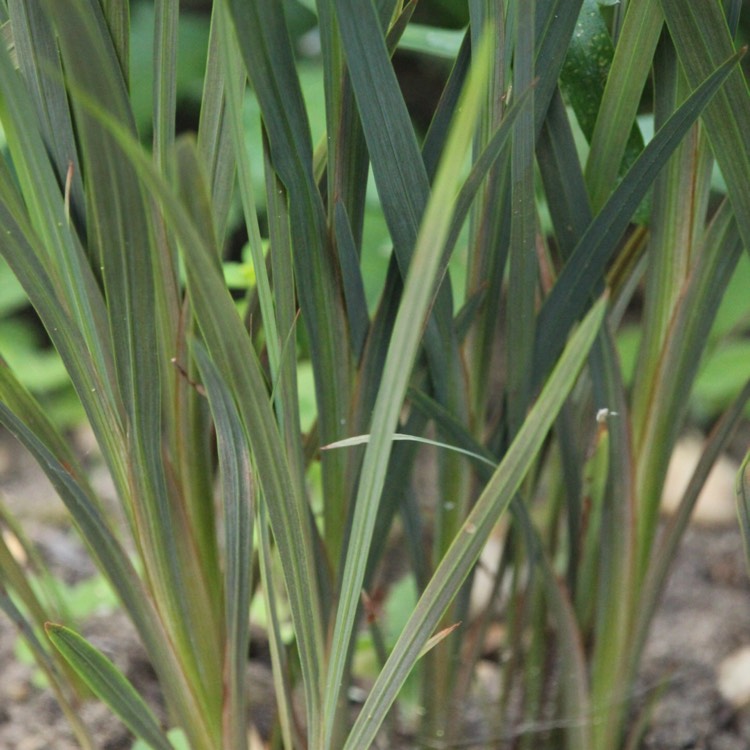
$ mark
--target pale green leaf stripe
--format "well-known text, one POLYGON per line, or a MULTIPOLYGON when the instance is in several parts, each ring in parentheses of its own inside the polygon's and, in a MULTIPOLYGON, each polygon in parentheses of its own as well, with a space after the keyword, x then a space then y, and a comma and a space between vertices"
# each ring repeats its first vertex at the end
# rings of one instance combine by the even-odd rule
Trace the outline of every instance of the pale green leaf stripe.
MULTIPOLYGON (((750 247, 750 93, 742 71, 736 68, 731 74, 722 88, 703 112, 703 119, 711 145, 727 185, 729 195, 745 247, 750 247)), ((681 0, 661 0, 662 9, 681 64, 691 86, 696 87, 734 51, 723 9, 723 2, 685 2, 681 0)))
POLYGON ((95 694, 117 714, 132 732, 156 750, 173 750, 173 747, 161 729, 155 716, 128 680, 104 654, 71 629, 58 624, 48 623, 44 626, 48 636, 53 644, 95 694))
POLYGON ((490 45, 484 44, 477 55, 479 62, 472 74, 447 143, 444 157, 437 174, 432 195, 428 203, 406 280, 403 297, 397 315, 372 418, 371 435, 365 454, 356 502, 348 553, 344 568, 339 607, 331 641, 332 645, 325 689, 323 714, 326 720, 321 748, 330 746, 339 694, 343 681, 349 643, 352 636, 374 528, 392 446, 392 438, 420 341, 424 321, 432 301, 441 254, 435 250, 443 247, 448 234, 460 178, 460 166, 471 141, 485 83, 485 60, 490 45))
POLYGON ((592 308, 571 339, 542 392, 503 459, 491 478, 426 588, 362 709, 345 746, 345 750, 355 750, 371 746, 379 727, 414 665, 423 647, 478 558, 492 528, 507 507, 529 468, 535 459, 552 424, 575 382, 598 332, 606 310, 606 298, 601 298, 592 308))
MULTIPOLYGON (((400 433, 394 433, 392 437, 393 441, 410 441, 430 445, 436 447, 453 451, 457 453, 465 455, 494 467, 497 463, 484 456, 475 452, 461 448, 457 446, 442 442, 433 440, 419 436, 400 433)), ((321 447, 321 450, 325 450, 355 446, 369 443, 370 439, 370 435, 359 435, 332 443, 321 447)))
POLYGON ((400 49, 424 53, 452 60, 456 58, 465 34, 463 30, 454 30, 413 23, 407 26, 399 42, 400 49))

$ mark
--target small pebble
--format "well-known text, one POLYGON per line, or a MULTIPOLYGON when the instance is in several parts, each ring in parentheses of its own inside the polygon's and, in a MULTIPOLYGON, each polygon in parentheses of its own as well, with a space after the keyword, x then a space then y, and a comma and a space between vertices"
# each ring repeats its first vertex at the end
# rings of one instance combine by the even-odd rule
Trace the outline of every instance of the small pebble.
POLYGON ((724 698, 736 708, 741 708, 750 704, 750 646, 744 646, 731 654, 722 661, 718 669, 717 682, 718 689, 724 698))
MULTIPOLYGON (((700 494, 692 515, 692 522, 706 526, 723 526, 737 523, 734 487, 739 465, 727 456, 722 454, 716 461, 700 494)), ((662 512, 670 516, 676 511, 702 453, 704 445, 702 439, 694 434, 679 440, 675 447, 670 463, 662 496, 662 512)))

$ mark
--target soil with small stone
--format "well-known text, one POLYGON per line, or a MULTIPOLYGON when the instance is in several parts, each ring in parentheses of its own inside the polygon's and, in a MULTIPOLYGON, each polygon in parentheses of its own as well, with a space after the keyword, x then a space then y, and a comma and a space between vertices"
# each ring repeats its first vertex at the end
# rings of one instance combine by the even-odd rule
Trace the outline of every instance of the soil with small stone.
MULTIPOLYGON (((645 703, 657 695, 649 729, 644 734, 640 750, 749 750, 750 738, 750 585, 741 538, 736 523, 689 527, 654 623, 636 689, 639 702, 645 703)), ((0 432, 0 491, 3 501, 22 522, 24 530, 56 574, 71 584, 96 572, 84 549, 67 524, 65 511, 31 459, 5 434, 0 432)), ((79 747, 51 692, 39 686, 35 668, 19 659, 16 629, 5 614, 0 611, 0 750, 72 750, 79 747)), ((164 713, 154 673, 130 623, 119 611, 92 614, 80 627, 83 633, 113 659, 158 713, 164 713)), ((252 653, 247 668, 251 697, 250 716, 261 737, 268 731, 271 719, 272 686, 268 656, 261 651, 252 653)), ((96 738, 97 749, 116 750, 130 748, 133 740, 125 728, 100 704, 90 701, 78 713, 96 738)), ((470 747, 513 747, 499 742, 470 747)))

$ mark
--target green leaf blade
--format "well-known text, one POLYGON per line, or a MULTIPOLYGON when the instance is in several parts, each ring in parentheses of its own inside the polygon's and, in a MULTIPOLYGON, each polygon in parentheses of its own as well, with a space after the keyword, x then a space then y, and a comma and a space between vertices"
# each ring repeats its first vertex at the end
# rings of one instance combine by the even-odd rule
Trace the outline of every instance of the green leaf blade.
POLYGON ((366 701, 347 741, 346 750, 370 746, 381 723, 446 608, 457 592, 479 556, 491 529, 506 508, 541 447, 547 433, 577 377, 597 334, 606 310, 606 297, 596 303, 571 339, 549 380, 504 458, 492 476, 456 538, 435 572, 366 701))
POLYGON ((589 300, 602 282, 604 271, 632 215, 659 171, 695 120, 735 67, 741 55, 733 55, 711 74, 680 107, 643 151, 602 209, 588 227, 562 271, 539 313, 533 370, 536 387, 541 382, 559 352, 572 323, 586 307, 589 300))
POLYGON ((115 712, 135 735, 145 741, 155 750, 174 750, 161 728, 153 713, 129 681, 104 654, 72 630, 62 625, 47 623, 45 629, 49 639, 94 693, 115 712))

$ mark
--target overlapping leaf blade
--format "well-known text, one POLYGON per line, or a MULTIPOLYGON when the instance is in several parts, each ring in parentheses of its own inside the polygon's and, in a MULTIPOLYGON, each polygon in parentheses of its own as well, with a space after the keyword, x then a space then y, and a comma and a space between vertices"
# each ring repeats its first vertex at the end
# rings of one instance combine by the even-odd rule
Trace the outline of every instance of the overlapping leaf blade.
POLYGON ((599 299, 572 338, 549 380, 504 458, 492 476, 463 525, 460 533, 438 567, 379 676, 347 741, 346 749, 353 749, 368 746, 373 741, 378 728, 443 612, 455 595, 478 557, 491 529, 510 502, 524 476, 537 454, 548 431, 577 377, 596 336, 606 308, 606 299, 599 299))
POLYGON ((674 114, 644 150, 600 212, 590 224, 561 273, 552 291, 545 301, 539 315, 533 373, 537 387, 560 350, 566 334, 574 320, 586 307, 591 296, 602 283, 603 274, 631 217, 657 173, 666 162, 673 150, 736 65, 740 55, 734 55, 711 74, 674 114))
POLYGON ((105 655, 72 630, 61 625, 48 623, 45 628, 48 636, 54 645, 85 681, 96 695, 112 709, 135 735, 143 739, 156 750, 173 750, 172 745, 162 731, 154 715, 129 681, 105 655))

